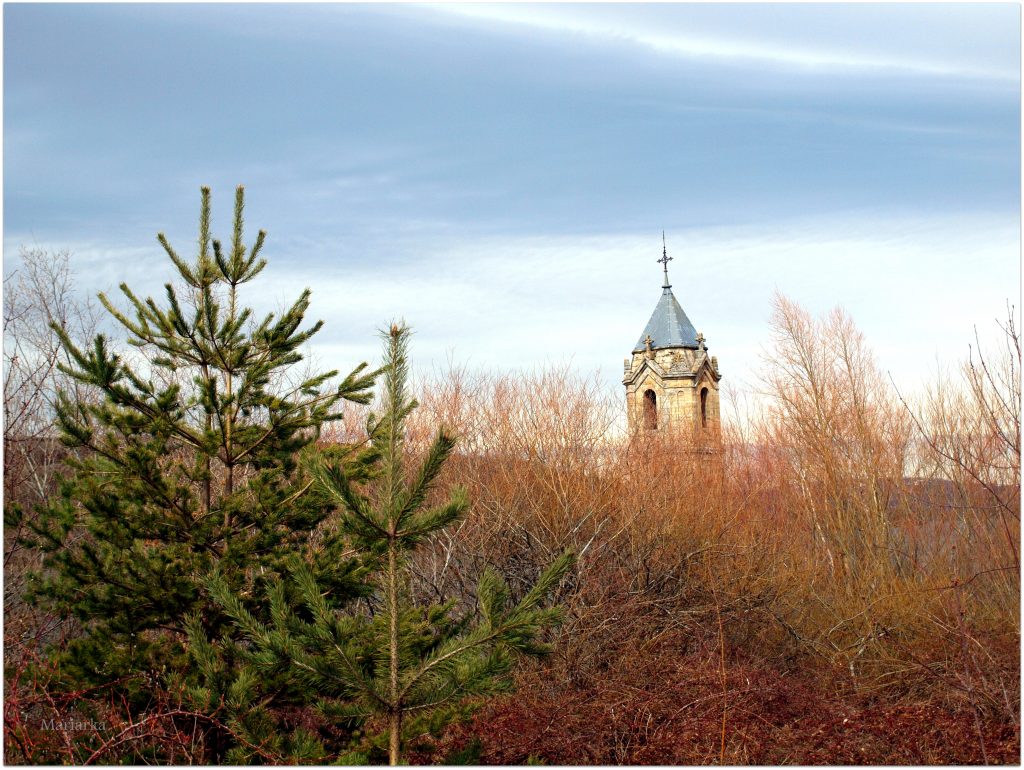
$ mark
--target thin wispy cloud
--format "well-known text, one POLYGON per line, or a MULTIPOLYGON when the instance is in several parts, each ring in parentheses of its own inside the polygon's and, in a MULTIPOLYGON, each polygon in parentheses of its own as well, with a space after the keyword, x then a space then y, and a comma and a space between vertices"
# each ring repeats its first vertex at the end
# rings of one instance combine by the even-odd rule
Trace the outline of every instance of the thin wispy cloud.
MULTIPOLYGON (((743 36, 743 23, 735 25, 740 31, 697 34, 689 34, 680 28, 664 31, 666 25, 645 24, 644 15, 591 6, 529 4, 509 5, 452 3, 431 6, 435 11, 493 23, 511 25, 620 44, 631 44, 669 55, 731 60, 750 66, 781 66, 813 71, 822 74, 864 73, 873 74, 903 73, 928 76, 953 76, 1016 81, 1018 73, 1012 62, 995 63, 964 60, 952 62, 927 51, 916 57, 875 50, 872 45, 860 46, 848 39, 846 50, 827 49, 816 45, 807 27, 804 34, 772 43, 743 36)), ((844 13, 840 10, 823 10, 808 7, 812 30, 832 13, 844 13), (812 14, 820 15, 816 25, 812 14)), ((884 22, 891 12, 883 7, 875 10, 879 17, 874 33, 884 36, 884 22)), ((961 26, 956 30, 959 34, 950 50, 963 51, 965 29, 961 26)), ((680 14, 684 19, 690 9, 681 9, 680 14)))

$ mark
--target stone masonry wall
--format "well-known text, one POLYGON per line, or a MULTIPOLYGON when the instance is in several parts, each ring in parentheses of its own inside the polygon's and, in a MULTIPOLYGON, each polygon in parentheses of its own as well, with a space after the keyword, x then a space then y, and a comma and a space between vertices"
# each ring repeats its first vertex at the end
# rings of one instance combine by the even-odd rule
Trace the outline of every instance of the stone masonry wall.
MULTIPOLYGON (((720 431, 719 387, 715 380, 703 371, 700 382, 696 382, 692 376, 679 376, 663 377, 649 369, 635 380, 626 385, 627 407, 630 430, 634 430, 644 426, 645 406, 645 392, 652 389, 657 400, 658 429, 663 430, 667 429, 692 430, 702 434, 705 430, 717 437, 720 431), (701 425, 700 414, 700 394, 703 387, 709 388, 705 408, 707 427, 701 425)), ((654 362, 667 371, 681 359, 686 368, 691 368, 697 356, 697 351, 686 349, 668 349, 654 351, 654 362)), ((626 362, 625 374, 627 378, 642 367, 647 358, 647 353, 633 353, 632 360, 626 362)))

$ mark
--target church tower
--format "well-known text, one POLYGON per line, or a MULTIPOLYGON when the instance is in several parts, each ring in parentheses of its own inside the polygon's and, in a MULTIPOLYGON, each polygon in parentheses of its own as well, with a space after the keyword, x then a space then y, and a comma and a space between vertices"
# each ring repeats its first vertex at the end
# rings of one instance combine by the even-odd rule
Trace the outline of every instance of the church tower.
POLYGON ((716 357, 709 357, 703 334, 697 332, 672 293, 667 270, 668 258, 663 236, 663 256, 657 262, 663 265, 664 277, 661 296, 648 323, 632 352, 632 356, 624 361, 624 379, 630 432, 653 430, 691 434, 698 442, 709 440, 717 442, 720 436, 719 407, 719 381, 721 377, 716 357))

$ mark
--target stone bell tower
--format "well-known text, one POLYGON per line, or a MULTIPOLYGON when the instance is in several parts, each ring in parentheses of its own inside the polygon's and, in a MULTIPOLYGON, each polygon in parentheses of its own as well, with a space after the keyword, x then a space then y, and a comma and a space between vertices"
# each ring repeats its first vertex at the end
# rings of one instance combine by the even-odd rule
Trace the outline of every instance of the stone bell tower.
POLYGON ((653 430, 691 435, 696 439, 718 441, 720 434, 719 407, 719 382, 721 378, 716 357, 709 357, 703 334, 697 332, 672 293, 667 271, 668 258, 663 236, 663 256, 657 262, 663 265, 664 279, 661 295, 652 315, 632 352, 632 356, 624 361, 624 379, 630 432, 653 430))

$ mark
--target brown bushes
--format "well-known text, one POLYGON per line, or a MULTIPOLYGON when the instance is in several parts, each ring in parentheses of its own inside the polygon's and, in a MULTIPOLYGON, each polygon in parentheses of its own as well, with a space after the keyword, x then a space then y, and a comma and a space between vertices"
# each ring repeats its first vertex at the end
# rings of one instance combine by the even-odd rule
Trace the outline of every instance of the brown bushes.
MULTIPOLYGON (((701 728, 724 734, 718 754, 687 754, 671 761, 746 761, 729 723, 736 697, 734 666, 793 673, 806 687, 821 686, 816 699, 883 697, 887 703, 924 704, 968 719, 973 748, 896 757, 878 754, 874 761, 982 760, 999 723, 1019 735, 1019 565, 1019 447, 1013 425, 1019 425, 1019 350, 1013 325, 1005 327, 1008 347, 999 361, 973 353, 958 381, 932 390, 911 410, 882 374, 850 319, 838 311, 819 321, 780 296, 773 317, 774 349, 764 368, 764 409, 742 430, 726 424, 721 454, 701 454, 682 436, 622 435, 619 398, 565 369, 533 375, 475 375, 460 369, 421 384, 423 426, 446 422, 461 436, 461 453, 447 480, 468 486, 474 513, 418 567, 422 591, 464 597, 485 562, 525 581, 553 554, 568 546, 582 554, 576 579, 564 598, 571 612, 544 680, 530 679, 526 699, 559 699, 601 684, 614 671, 634 670, 646 687, 661 687, 648 663, 653 655, 662 668, 702 650, 701 676, 712 676, 721 692, 717 724, 701 728)), ((655 755, 629 753, 550 757, 554 761, 653 762, 655 755)), ((800 751, 806 761, 838 761, 800 751)))

